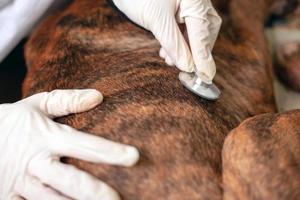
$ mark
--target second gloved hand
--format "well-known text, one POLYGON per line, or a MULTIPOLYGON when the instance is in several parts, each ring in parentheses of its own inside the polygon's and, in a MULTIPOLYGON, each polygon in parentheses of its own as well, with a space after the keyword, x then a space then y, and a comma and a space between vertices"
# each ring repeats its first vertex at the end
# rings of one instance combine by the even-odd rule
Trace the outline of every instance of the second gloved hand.
POLYGON ((97 90, 56 90, 49 93, 41 93, 28 98, 13 104, 0 104, 0 200, 23 199, 33 200, 46 199, 52 200, 85 199, 118 200, 119 196, 111 187, 88 174, 72 166, 60 162, 60 156, 66 156, 97 163, 103 163, 126 166, 131 166, 135 164, 139 157, 137 149, 133 147, 116 143, 78 131, 68 126, 54 122, 51 118, 63 116, 73 113, 83 112, 93 108, 101 102, 103 97, 97 90))
POLYGON ((205 82, 211 82, 215 75, 216 71, 215 63, 211 53, 220 29, 221 23, 221 19, 212 5, 210 0, 112 0, 118 8, 134 22, 152 32, 159 41, 162 47, 160 51, 160 56, 164 58, 167 64, 171 65, 175 64, 180 70, 188 72, 195 72, 202 77, 206 77, 207 81, 205 82), (185 23, 187 32, 185 38, 179 27, 178 23, 185 23))

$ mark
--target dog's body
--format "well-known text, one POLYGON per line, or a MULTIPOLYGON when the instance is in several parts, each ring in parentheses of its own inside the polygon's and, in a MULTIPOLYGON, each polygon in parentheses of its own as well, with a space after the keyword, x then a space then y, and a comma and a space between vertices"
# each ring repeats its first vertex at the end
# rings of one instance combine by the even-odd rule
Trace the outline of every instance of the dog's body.
POLYGON ((241 125, 232 131, 225 141, 222 157, 223 161, 223 186, 224 200, 255 199, 290 200, 299 200, 300 194, 300 110, 294 110, 285 113, 277 114, 265 114, 254 117, 244 121, 241 125))
POLYGON ((59 119, 59 121, 81 130, 116 141, 136 146, 141 151, 141 159, 137 166, 130 168, 125 168, 91 164, 73 159, 66 159, 65 161, 89 172, 110 184, 119 191, 125 200, 149 200, 166 199, 173 200, 222 199, 222 162, 221 153, 224 140, 227 134, 246 118, 262 113, 275 111, 270 71, 270 61, 263 32, 263 25, 269 2, 263 0, 256 2, 241 0, 231 0, 224 8, 223 18, 225 25, 217 42, 214 53, 218 69, 218 74, 215 81, 223 93, 217 102, 209 102, 194 95, 185 89, 178 80, 178 69, 166 66, 158 56, 159 44, 150 34, 122 19, 103 1, 79 1, 74 2, 69 8, 44 22, 32 36, 26 47, 26 59, 30 69, 23 88, 25 96, 43 91, 48 91, 59 88, 95 88, 102 92, 105 98, 104 102, 92 111, 59 119))

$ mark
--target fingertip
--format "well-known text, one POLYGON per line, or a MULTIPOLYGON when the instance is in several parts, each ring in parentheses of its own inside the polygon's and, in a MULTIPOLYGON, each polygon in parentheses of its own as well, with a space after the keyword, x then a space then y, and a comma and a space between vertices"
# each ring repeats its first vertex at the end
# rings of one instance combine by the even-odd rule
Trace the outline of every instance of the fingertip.
POLYGON ((101 186, 99 190, 99 195, 95 195, 96 198, 94 199, 109 200, 121 200, 121 198, 119 194, 110 186, 104 183, 105 184, 101 184, 101 186))
POLYGON ((159 52, 159 56, 164 59, 166 64, 170 66, 175 66, 175 65, 171 58, 170 57, 162 47, 159 52))
POLYGON ((122 165, 126 167, 131 167, 135 165, 138 161, 140 157, 140 155, 138 149, 134 147, 130 146, 128 147, 127 147, 125 155, 122 162, 122 165))
POLYGON ((102 103, 103 99, 103 97, 102 93, 95 89, 87 89, 87 93, 91 96, 90 97, 93 101, 94 102, 96 103, 94 104, 98 104, 102 103))
POLYGON ((192 57, 191 54, 190 55, 184 56, 180 59, 178 61, 176 64, 176 67, 182 71, 187 72, 189 72, 190 73, 195 71, 195 65, 192 57))
POLYGON ((164 59, 165 59, 167 55, 164 49, 162 47, 159 52, 159 56, 164 59))
POLYGON ((72 89, 64 90, 58 89, 50 92, 46 92, 37 94, 30 97, 21 101, 24 103, 28 103, 33 106, 37 108, 42 112, 52 118, 55 117, 59 117, 67 115, 73 113, 77 113, 84 112, 91 109, 95 107, 103 101, 103 95, 98 91, 94 89, 83 89, 85 90, 72 89))
POLYGON ((97 90, 93 89, 87 89, 82 92, 81 100, 80 100, 82 103, 79 108, 78 111, 81 112, 88 110, 89 110, 95 107, 101 103, 102 103, 103 99, 103 95, 97 90))
POLYGON ((209 59, 203 60, 199 60, 199 62, 197 66, 197 72, 198 76, 202 76, 200 75, 203 74, 207 77, 207 82, 211 82, 213 79, 216 73, 216 65, 214 60, 210 54, 209 59))
POLYGON ((174 64, 172 60, 169 56, 166 56, 165 60, 166 64, 170 66, 174 66, 174 64))

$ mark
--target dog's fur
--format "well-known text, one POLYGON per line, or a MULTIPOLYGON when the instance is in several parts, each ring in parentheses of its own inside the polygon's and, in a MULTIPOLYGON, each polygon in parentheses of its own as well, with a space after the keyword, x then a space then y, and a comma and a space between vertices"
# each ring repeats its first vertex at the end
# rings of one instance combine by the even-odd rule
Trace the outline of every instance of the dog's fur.
POLYGON ((223 150, 223 173, 224 199, 261 199, 284 200, 295 200, 300 198, 300 193, 300 110, 296 110, 280 114, 267 114, 256 116, 245 121, 226 138, 223 150))
POLYGON ((246 0, 231 0, 226 3, 219 1, 223 21, 223 27, 214 51, 218 72, 215 82, 223 92, 221 98, 215 102, 206 101, 194 95, 182 86, 178 79, 178 70, 174 67, 168 67, 158 56, 159 45, 152 35, 123 19, 102 0, 78 0, 63 12, 59 13, 43 22, 31 37, 26 47, 26 57, 29 70, 23 89, 25 96, 44 91, 72 88, 95 88, 102 92, 105 98, 104 102, 92 111, 63 118, 58 121, 84 131, 116 141, 136 146, 140 150, 141 160, 134 168, 126 168, 93 164, 73 159, 65 159, 65 161, 89 172, 114 187, 126 200, 148 200, 167 199, 171 200, 222 199, 222 160, 221 155, 224 139, 229 132, 247 118, 262 113, 275 112, 271 74, 271 64, 263 31, 264 22, 271 1, 267 0, 252 1, 246 0))

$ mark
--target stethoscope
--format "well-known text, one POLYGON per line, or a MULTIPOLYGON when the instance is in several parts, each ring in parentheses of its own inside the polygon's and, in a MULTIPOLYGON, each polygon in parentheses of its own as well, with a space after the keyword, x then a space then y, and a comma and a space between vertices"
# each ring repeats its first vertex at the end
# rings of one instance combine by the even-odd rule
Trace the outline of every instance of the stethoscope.
POLYGON ((203 77, 196 75, 196 73, 179 72, 179 79, 182 84, 189 90, 195 94, 199 96, 208 100, 217 100, 220 96, 221 93, 217 86, 212 82, 205 82, 203 77))

